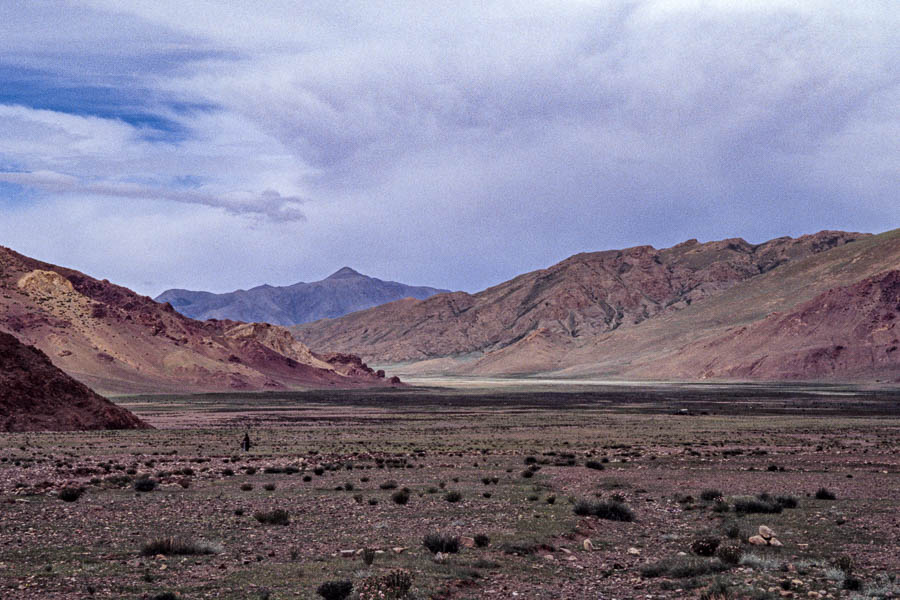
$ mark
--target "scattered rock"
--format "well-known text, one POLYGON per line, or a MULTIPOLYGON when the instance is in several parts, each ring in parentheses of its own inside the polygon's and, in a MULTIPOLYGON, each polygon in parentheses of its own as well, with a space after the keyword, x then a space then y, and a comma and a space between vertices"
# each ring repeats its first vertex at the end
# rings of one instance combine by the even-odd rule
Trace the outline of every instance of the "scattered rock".
POLYGON ((594 550, 594 546, 592 542, 589 538, 585 538, 583 542, 583 549, 586 551, 592 551, 594 550))
POLYGON ((763 538, 767 540, 775 537, 775 533, 772 529, 765 525, 759 525, 759 535, 763 538))
POLYGON ((768 545, 767 540, 761 536, 756 535, 749 538, 748 541, 751 545, 768 545))

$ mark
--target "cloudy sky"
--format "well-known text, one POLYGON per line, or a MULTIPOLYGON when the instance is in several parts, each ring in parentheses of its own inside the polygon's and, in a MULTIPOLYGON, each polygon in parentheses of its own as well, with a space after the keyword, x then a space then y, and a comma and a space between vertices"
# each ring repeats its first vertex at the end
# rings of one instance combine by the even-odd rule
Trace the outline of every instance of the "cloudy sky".
POLYGON ((316 280, 346 264, 380 278, 475 291, 581 251, 741 236, 752 242, 827 229, 879 231, 900 227, 900 11, 895 0, 822 1, 697 1, 399 2, 148 0, 3 0, 0 20, 0 243, 43 260, 74 267, 154 296, 170 286, 217 291, 316 280))

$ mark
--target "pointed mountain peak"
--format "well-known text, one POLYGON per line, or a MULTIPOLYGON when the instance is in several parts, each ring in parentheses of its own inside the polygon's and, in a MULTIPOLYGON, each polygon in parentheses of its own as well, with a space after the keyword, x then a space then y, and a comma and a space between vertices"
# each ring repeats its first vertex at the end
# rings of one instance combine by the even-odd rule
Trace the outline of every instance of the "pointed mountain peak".
POLYGON ((327 278, 328 280, 337 279, 344 279, 360 277, 365 277, 353 269, 345 266, 334 273, 327 278))

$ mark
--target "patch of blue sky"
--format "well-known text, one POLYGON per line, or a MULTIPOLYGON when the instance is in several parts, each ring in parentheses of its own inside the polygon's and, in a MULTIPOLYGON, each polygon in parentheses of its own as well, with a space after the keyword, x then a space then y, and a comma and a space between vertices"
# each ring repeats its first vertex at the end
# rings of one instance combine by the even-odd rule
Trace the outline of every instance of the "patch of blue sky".
POLYGON ((174 143, 189 138, 189 130, 177 117, 186 116, 194 112, 212 110, 213 105, 170 100, 149 89, 127 85, 95 84, 68 80, 51 72, 0 63, 0 103, 13 104, 71 114, 121 120, 137 128, 142 138, 147 140, 174 143))

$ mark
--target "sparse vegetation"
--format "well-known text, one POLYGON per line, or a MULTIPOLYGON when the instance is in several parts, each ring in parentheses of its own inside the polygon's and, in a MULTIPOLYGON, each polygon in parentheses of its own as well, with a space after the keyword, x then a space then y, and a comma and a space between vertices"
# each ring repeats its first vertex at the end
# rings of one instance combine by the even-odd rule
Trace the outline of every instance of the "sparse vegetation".
POLYGON ((455 553, 459 552, 459 537, 435 533, 425 535, 423 539, 423 544, 428 550, 434 554, 439 552, 444 553, 455 553))
POLYGON ((259 511, 254 513, 254 518, 259 522, 263 524, 274 525, 289 525, 290 521, 289 513, 285 510, 281 509, 277 509, 269 511, 259 511))
POLYGON ((151 540, 145 543, 141 549, 141 554, 145 556, 166 555, 166 556, 179 555, 201 555, 216 554, 222 551, 220 547, 214 544, 202 541, 194 541, 182 538, 174 537, 164 537, 151 540))

